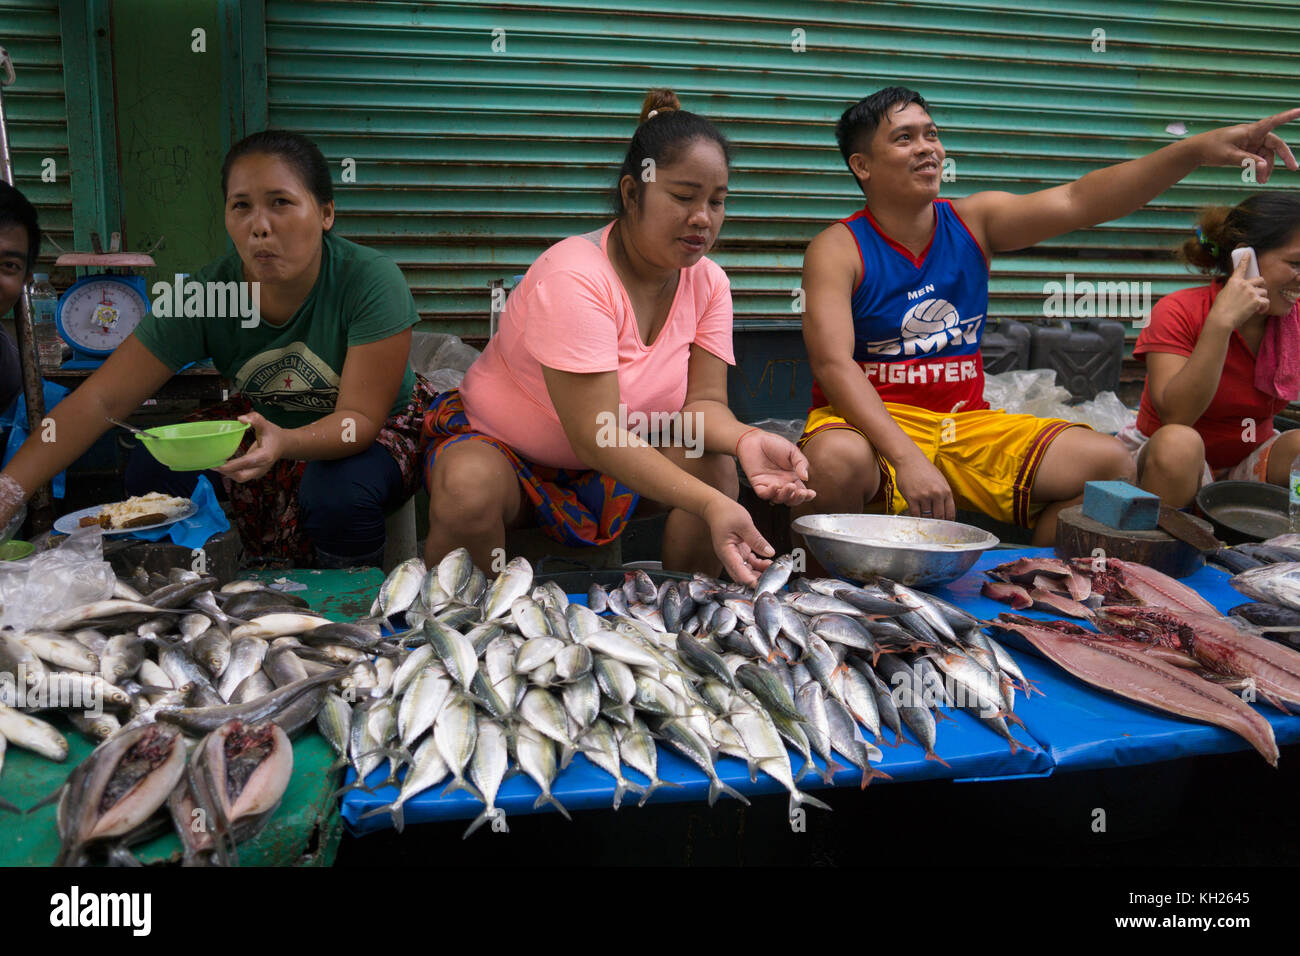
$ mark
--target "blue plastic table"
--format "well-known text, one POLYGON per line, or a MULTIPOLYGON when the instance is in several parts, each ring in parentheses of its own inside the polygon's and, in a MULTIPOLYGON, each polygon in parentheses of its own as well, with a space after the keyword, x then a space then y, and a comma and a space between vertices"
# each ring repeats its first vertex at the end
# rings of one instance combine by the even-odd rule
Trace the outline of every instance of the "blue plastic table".
MULTIPOLYGON (((1042 694, 1017 695, 1016 712, 1028 729, 1011 728, 1014 735, 1027 746, 1013 755, 1007 743, 964 711, 945 710, 952 719, 939 722, 936 751, 949 766, 928 759, 908 737, 899 747, 883 746, 884 759, 878 766, 895 782, 930 779, 981 780, 1045 776, 1055 772, 1155 762, 1189 756, 1246 749, 1250 745, 1228 730, 1171 717, 1091 688, 1028 651, 1029 645, 1009 638, 1004 643, 1042 694)), ((980 596, 985 569, 1022 557, 1051 556, 1049 548, 988 551, 966 576, 934 592, 988 621, 1011 607, 980 596)), ((579 754, 555 781, 551 791, 570 811, 611 806, 614 780, 579 754)), ((665 745, 658 745, 660 778, 681 784, 680 788, 660 788, 650 802, 706 801, 709 780, 696 766, 665 745)), ((483 804, 464 792, 443 795, 444 782, 407 802, 404 813, 407 824, 478 816, 483 804)), ((359 835, 390 827, 387 813, 360 820, 362 815, 395 799, 398 790, 391 786, 368 792, 354 789, 343 798, 342 816, 350 832, 359 835)), ((752 783, 744 762, 725 756, 716 763, 721 780, 746 795, 784 792, 780 784, 760 771, 752 783)), ((540 789, 522 772, 504 781, 496 803, 508 815, 532 812, 540 789)), ((1243 600, 1228 584, 1225 573, 1206 567, 1184 581, 1224 611, 1243 600)), ((1300 716, 1287 717, 1265 705, 1259 705, 1274 727, 1280 745, 1300 741, 1300 716)), ((834 787, 858 787, 862 773, 851 767, 835 774, 834 787)), ((811 772, 800 784, 801 789, 818 790, 826 786, 811 772)), ((386 764, 367 779, 373 787, 387 778, 386 764)), ((648 782, 637 771, 624 767, 628 779, 641 784, 648 782)), ((803 758, 791 754, 792 767, 797 773, 803 758)), ((630 792, 624 799, 625 808, 640 798, 630 792)), ((1053 616, 1026 611, 1027 616, 1049 619, 1053 616)), ((557 813, 548 804, 541 812, 557 813)))

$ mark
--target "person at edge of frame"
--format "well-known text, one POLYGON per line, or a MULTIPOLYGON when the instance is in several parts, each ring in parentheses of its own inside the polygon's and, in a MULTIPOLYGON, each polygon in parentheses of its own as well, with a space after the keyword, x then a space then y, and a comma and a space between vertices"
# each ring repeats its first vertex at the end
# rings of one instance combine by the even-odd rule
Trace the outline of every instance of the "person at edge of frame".
POLYGON ((927 102, 914 90, 890 86, 847 108, 835 127, 844 161, 866 197, 863 210, 828 227, 814 238, 805 253, 803 330, 815 381, 811 410, 798 445, 807 453, 816 500, 795 510, 799 513, 859 513, 868 508, 952 521, 959 506, 1032 530, 1034 545, 1051 544, 1060 510, 1080 501, 1086 481, 1136 478, 1132 459, 1119 440, 1070 423, 987 408, 979 345, 987 307, 990 257, 1129 214, 1202 165, 1253 165, 1261 183, 1267 180, 1277 153, 1293 171, 1297 161, 1273 129, 1300 116, 1300 110, 1189 137, 1141 158, 1094 171, 1070 183, 1025 195, 988 191, 949 201, 938 198, 945 152, 927 102))
POLYGON ((1283 433, 1274 429, 1273 418, 1300 394, 1300 197, 1290 193, 1255 193, 1234 207, 1218 206, 1203 210, 1194 236, 1186 238, 1178 251, 1183 261, 1212 279, 1210 284, 1179 290, 1159 299, 1138 338, 1133 355, 1146 363, 1147 372, 1137 421, 1118 434, 1134 456, 1140 487, 1159 495, 1165 505, 1180 508, 1190 504, 1201 486, 1215 480, 1247 480, 1287 486, 1291 463, 1300 451, 1300 428, 1283 433), (1248 249, 1234 268, 1232 254, 1237 249, 1248 249), (1255 278, 1246 278, 1253 261, 1259 273, 1255 278))
MULTIPOLYGON (((408 366, 412 327, 419 321, 411 294, 395 262, 333 234, 335 209, 329 168, 318 147, 303 135, 270 129, 250 135, 230 148, 221 171, 225 224, 235 248, 191 277, 197 283, 260 283, 260 315, 196 315, 148 316, 85 382, 50 412, 56 441, 31 436, 0 475, 0 526, 35 488, 76 459, 109 427, 107 416, 125 419, 184 365, 209 357, 238 390, 226 402, 195 412, 189 420, 237 419, 251 425, 233 459, 205 474, 229 495, 243 546, 253 557, 295 566, 335 568, 380 564, 385 544, 385 517, 419 488, 419 426, 433 389, 408 366)), ((129 495, 153 491, 185 496, 192 494, 200 472, 171 472, 138 447, 127 464, 126 487, 129 495)))
MULTIPOLYGON (((16 305, 26 284, 32 279, 34 267, 40 252, 41 236, 36 209, 20 190, 0 180, 0 316, 8 314, 16 305)), ((8 408, 22 390, 22 376, 17 345, 7 332, 0 330, 0 409, 8 408)))
POLYGON ((507 530, 537 524, 550 538, 573 547, 605 544, 619 536, 641 498, 669 510, 662 551, 665 569, 717 574, 722 567, 736 581, 750 585, 769 564, 772 550, 738 501, 737 460, 759 497, 790 506, 808 500, 807 461, 790 440, 738 422, 727 405, 726 366, 733 364, 731 287, 724 271, 706 257, 722 227, 730 161, 727 140, 706 118, 682 109, 673 92, 650 90, 616 182, 613 221, 589 234, 568 237, 542 253, 507 299, 498 332, 468 371, 460 388, 437 396, 425 420, 431 528, 424 555, 429 567, 460 546, 486 574, 507 530), (639 413, 680 421, 676 436, 640 434, 632 422, 639 413))

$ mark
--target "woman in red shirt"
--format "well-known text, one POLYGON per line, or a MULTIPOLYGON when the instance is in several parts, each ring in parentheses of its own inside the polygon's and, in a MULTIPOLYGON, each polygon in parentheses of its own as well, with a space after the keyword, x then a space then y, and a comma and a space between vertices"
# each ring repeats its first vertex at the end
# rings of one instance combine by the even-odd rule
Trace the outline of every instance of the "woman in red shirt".
POLYGON ((1160 495, 1163 503, 1177 508, 1189 505, 1201 485, 1217 479, 1258 480, 1286 486, 1291 461, 1300 451, 1300 430, 1276 433, 1272 417, 1300 394, 1300 197, 1281 193, 1254 195, 1233 208, 1217 207, 1204 212, 1195 237, 1184 242, 1180 257, 1213 280, 1210 285, 1180 290, 1158 301, 1133 351, 1148 367, 1137 423, 1119 434, 1135 455, 1140 487, 1160 495), (1246 278, 1252 256, 1248 253, 1234 270, 1231 259, 1233 249, 1249 246, 1258 258, 1259 277, 1246 278))

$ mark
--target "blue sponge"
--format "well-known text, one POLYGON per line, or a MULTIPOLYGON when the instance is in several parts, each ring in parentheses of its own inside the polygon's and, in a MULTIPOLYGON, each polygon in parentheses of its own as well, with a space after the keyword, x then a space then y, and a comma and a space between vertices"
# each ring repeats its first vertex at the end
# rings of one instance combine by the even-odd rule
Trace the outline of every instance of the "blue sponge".
POLYGON ((1160 506, 1160 500, 1158 496, 1121 481, 1089 481, 1085 486, 1082 509, 1083 515, 1102 524, 1121 530, 1150 530, 1157 528, 1160 506))

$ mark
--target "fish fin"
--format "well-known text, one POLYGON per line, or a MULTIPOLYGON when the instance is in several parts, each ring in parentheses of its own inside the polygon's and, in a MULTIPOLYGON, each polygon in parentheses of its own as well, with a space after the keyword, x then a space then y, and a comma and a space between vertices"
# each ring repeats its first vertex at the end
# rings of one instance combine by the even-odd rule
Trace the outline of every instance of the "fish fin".
POLYGON ((358 819, 358 821, 366 819, 383 813, 388 812, 392 818, 395 829, 400 833, 402 829, 398 822, 403 822, 402 808, 395 800, 392 804, 382 805, 372 809, 361 815, 358 819))
POLYGON ((642 798, 638 803, 638 807, 644 806, 652 793, 660 788, 665 787, 680 788, 681 784, 669 781, 665 781, 660 779, 654 779, 651 783, 644 791, 642 798))
POLYGON ((1261 692, 1260 695, 1265 701, 1275 708, 1279 710, 1284 714, 1291 715, 1292 712, 1286 707, 1284 702, 1275 696, 1261 692))
POLYGON ((441 796, 445 796, 455 791, 463 791, 469 794, 477 800, 486 804, 486 800, 482 797, 476 788, 462 777, 457 776, 442 792, 441 796))
POLYGON ((932 750, 926 750, 925 759, 930 760, 934 760, 940 763, 945 767, 950 768, 950 765, 932 750))
POLYGON ((789 799, 788 816, 793 817, 795 810, 805 805, 811 806, 820 809, 831 811, 833 808, 806 792, 795 790, 790 795, 789 799))
POLYGON ((871 765, 864 759, 865 766, 863 770, 862 781, 860 785, 860 789, 865 789, 869 784, 872 779, 880 778, 887 780, 893 779, 890 775, 871 765))
POLYGON ((644 788, 640 785, 625 778, 621 778, 616 781, 616 788, 613 800, 613 809, 617 811, 620 808, 622 799, 625 793, 630 790, 634 793, 644 793, 644 788))
POLYGON ((830 759, 821 774, 823 782, 829 785, 833 782, 834 775, 841 770, 845 769, 844 766, 830 759))
POLYGON ((64 784, 60 784, 60 786, 53 792, 29 807, 24 814, 29 814, 42 807, 50 804, 58 800, 64 788, 64 784))
POLYGON ((538 810, 543 803, 550 803, 568 820, 572 823, 572 818, 567 810, 563 805, 553 794, 547 792, 540 795, 534 803, 533 808, 538 810))
POLYGON ((565 744, 561 748, 561 752, 559 762, 559 767, 562 771, 567 768, 571 762, 573 757, 581 748, 565 744))
POLYGON ((490 807, 486 807, 469 825, 463 835, 462 839, 466 839, 484 824, 494 817, 498 811, 494 808, 490 807))
POLYGON ((746 797, 731 787, 722 782, 715 774, 710 783, 708 802, 710 806, 714 805, 719 795, 726 794, 736 799, 748 807, 751 803, 746 797))

